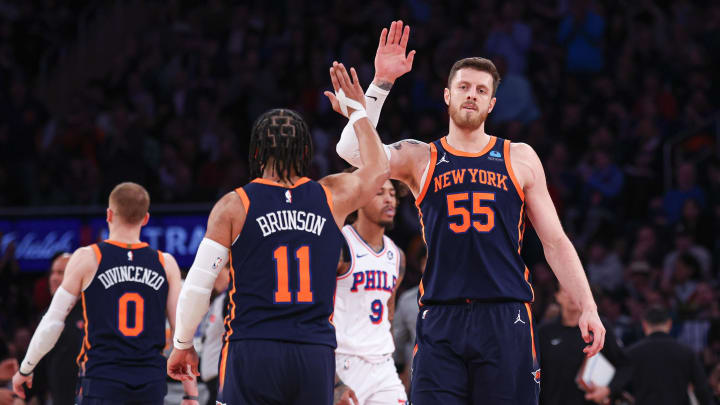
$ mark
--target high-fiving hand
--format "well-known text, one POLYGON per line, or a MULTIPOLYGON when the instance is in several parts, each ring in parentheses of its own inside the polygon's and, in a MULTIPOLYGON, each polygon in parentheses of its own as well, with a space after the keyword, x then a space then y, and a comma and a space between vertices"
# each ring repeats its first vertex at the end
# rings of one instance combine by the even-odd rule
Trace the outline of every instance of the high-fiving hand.
POLYGON ((379 44, 377 49, 374 63, 375 67, 375 81, 385 81, 391 84, 398 78, 411 70, 416 51, 412 50, 406 56, 406 50, 409 38, 410 30, 410 26, 403 27, 403 22, 400 20, 392 22, 389 30, 385 27, 381 32, 379 44))
POLYGON ((342 109, 341 103, 337 96, 342 91, 347 99, 359 103, 364 111, 365 105, 365 99, 363 90, 359 83, 357 74, 354 68, 349 69, 353 79, 351 79, 346 69, 342 63, 334 62, 330 70, 330 76, 334 92, 326 91, 324 93, 328 98, 332 105, 333 110, 347 117, 357 109, 347 105, 347 114, 342 109))

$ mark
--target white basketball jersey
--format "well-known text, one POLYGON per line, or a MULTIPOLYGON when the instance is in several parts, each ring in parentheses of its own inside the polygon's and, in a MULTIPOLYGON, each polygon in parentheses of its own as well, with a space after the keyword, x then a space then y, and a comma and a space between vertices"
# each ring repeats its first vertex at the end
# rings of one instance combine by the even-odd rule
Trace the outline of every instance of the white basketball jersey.
POLYGON ((333 320, 336 328, 337 344, 336 353, 355 355, 368 358, 394 353, 394 345, 390 329, 387 305, 398 280, 400 260, 399 250, 389 237, 383 235, 383 250, 377 253, 367 245, 349 224, 341 229, 350 249, 351 267, 349 271, 338 278, 333 320))

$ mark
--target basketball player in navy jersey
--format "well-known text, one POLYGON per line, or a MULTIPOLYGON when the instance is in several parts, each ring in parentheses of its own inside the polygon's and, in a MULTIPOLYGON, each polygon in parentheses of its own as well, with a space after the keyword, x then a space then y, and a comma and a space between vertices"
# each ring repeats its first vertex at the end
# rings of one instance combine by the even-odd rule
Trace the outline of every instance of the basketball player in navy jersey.
POLYGON ((310 131, 301 117, 289 109, 276 109, 266 112, 257 119, 252 129, 249 152, 251 173, 256 179, 221 198, 210 213, 207 230, 180 295, 173 351, 168 362, 168 375, 181 380, 197 374, 197 355, 191 345, 193 333, 206 311, 213 282, 226 261, 231 263, 230 299, 219 372, 219 401, 230 405, 251 404, 332 404, 335 371, 334 352, 336 341, 332 319, 337 270, 342 242, 341 228, 347 215, 369 201, 388 178, 388 161, 377 134, 367 118, 363 104, 364 96, 353 68, 351 80, 343 65, 335 63, 330 72, 336 95, 331 99, 354 127, 358 136, 361 159, 367 165, 355 172, 331 175, 316 182, 307 177, 313 155, 310 131))
MULTIPOLYGON (((427 265, 419 289, 420 311, 418 315, 416 346, 412 369, 411 401, 414 405, 437 404, 537 404, 540 376, 529 303, 534 299, 528 271, 520 255, 526 216, 530 219, 543 245, 546 258, 563 287, 582 310, 579 326, 584 341, 591 344, 583 349, 587 356, 595 355, 603 346, 605 334, 579 258, 563 230, 548 192, 543 168, 535 151, 527 144, 511 142, 485 133, 485 121, 495 105, 495 94, 500 78, 491 60, 476 57, 463 59, 452 65, 444 95, 450 118, 448 135, 429 144, 413 140, 404 140, 389 146, 391 177, 407 184, 415 197, 428 251, 427 265)), ((376 76, 367 93, 368 114, 376 125, 381 105, 395 79, 411 69, 414 52, 405 56, 410 29, 398 21, 382 31, 375 61, 376 76)), ((358 159, 352 128, 346 126, 337 149, 340 156, 356 167, 363 165, 358 159)))
MULTIPOLYGON (((109 240, 77 249, 70 257, 63 280, 53 297, 50 307, 35 331, 20 369, 13 378, 13 387, 16 394, 24 398, 23 384, 32 385, 32 371, 41 358, 54 346, 64 326, 65 318, 80 296, 84 318, 85 334, 77 361, 80 369, 80 380, 77 403, 82 405, 147 404, 162 404, 167 388, 165 373, 166 361, 161 352, 165 343, 165 317, 174 325, 176 303, 181 286, 181 277, 177 263, 171 255, 151 248, 139 239, 141 228, 148 223, 149 195, 143 187, 127 181, 116 186, 110 194, 107 215, 109 240)), ((182 405, 197 405, 197 388, 193 380, 185 384, 186 392, 190 397, 182 405)))

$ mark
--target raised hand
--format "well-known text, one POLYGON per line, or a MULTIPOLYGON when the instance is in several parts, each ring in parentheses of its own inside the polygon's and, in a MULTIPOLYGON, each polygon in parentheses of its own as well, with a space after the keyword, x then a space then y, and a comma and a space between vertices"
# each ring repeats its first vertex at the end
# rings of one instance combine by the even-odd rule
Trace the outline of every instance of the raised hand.
POLYGON ((330 69, 330 76, 334 92, 325 91, 324 93, 328 98, 332 105, 333 110, 347 117, 356 110, 365 108, 365 97, 356 72, 354 68, 350 69, 351 78, 343 64, 333 61, 333 65, 330 69), (349 104, 337 98, 341 90, 346 98, 357 103, 354 109, 350 102, 349 104), (346 111, 343 111, 343 104, 345 104, 346 111))
POLYGON ((389 30, 385 28, 381 32, 379 44, 377 49, 374 63, 375 67, 375 78, 374 82, 388 82, 391 86, 396 79, 411 70, 415 54, 415 50, 410 51, 406 56, 406 50, 409 38, 410 30, 410 26, 403 27, 403 22, 399 20, 392 22, 389 30))

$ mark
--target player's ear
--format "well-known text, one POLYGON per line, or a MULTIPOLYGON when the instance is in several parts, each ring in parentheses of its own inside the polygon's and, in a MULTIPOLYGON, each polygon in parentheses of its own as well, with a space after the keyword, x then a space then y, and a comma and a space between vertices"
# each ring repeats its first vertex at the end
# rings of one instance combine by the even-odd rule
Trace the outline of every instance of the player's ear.
POLYGON ((114 214, 112 210, 109 208, 107 208, 106 213, 106 222, 111 223, 112 223, 114 214))
POLYGON ((490 113, 493 109, 496 102, 496 97, 493 97, 490 102, 489 105, 488 113, 490 113))
POLYGON ((447 88, 445 88, 444 91, 444 100, 446 105, 449 106, 450 94, 450 90, 447 88))
POLYGON ((146 213, 142 223, 141 226, 143 226, 147 225, 147 224, 149 220, 150 214, 148 213, 146 213))

